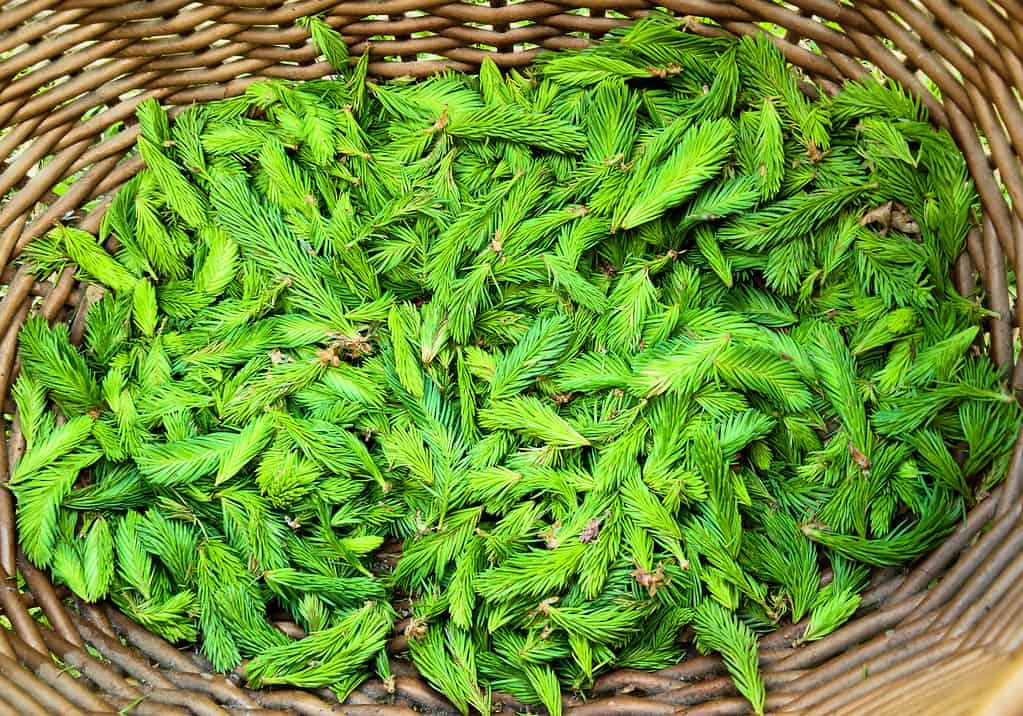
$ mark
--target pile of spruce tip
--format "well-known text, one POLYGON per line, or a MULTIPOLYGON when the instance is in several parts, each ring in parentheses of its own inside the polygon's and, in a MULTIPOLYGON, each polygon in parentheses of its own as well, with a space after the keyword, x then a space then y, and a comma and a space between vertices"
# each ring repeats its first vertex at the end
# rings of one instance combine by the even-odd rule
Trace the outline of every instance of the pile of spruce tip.
MULTIPOLYGON (((561 713, 563 690, 586 692, 603 671, 668 667, 695 651, 721 654, 740 693, 761 713, 766 699, 757 661, 757 635, 803 620, 800 642, 827 636, 856 612, 872 566, 905 564, 937 546, 977 497, 1004 476, 1021 411, 984 349, 982 296, 961 296, 949 277, 980 209, 964 160, 949 136, 931 125, 921 104, 897 86, 870 79, 830 96, 810 91, 767 40, 707 38, 684 32, 668 19, 651 17, 585 50, 545 54, 531 71, 502 74, 488 61, 476 76, 445 73, 423 81, 367 82, 367 57, 333 80, 254 83, 240 96, 185 109, 172 122, 153 100, 140 104, 138 150, 146 167, 112 199, 98 237, 64 226, 30 245, 25 257, 42 276, 71 265, 107 291, 89 307, 83 344, 71 345, 68 326, 31 318, 20 333, 21 374, 13 391, 26 448, 11 481, 24 554, 87 602, 108 598, 141 626, 181 646, 195 642, 218 671, 243 667, 251 685, 331 686, 342 699, 372 674, 388 679, 387 640, 403 630, 415 668, 460 710, 490 713, 493 691, 561 713), (308 636, 295 640, 274 625, 294 621, 308 636)), ((321 19, 306 22, 329 59, 347 68, 344 43, 321 19)))

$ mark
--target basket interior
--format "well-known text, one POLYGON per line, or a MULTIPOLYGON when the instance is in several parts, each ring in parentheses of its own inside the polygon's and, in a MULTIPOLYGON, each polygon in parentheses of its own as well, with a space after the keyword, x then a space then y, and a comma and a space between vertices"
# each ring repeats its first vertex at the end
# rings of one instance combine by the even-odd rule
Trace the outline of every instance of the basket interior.
MULTIPOLYGON (((680 16, 694 34, 766 34, 821 92, 832 92, 846 79, 890 76, 922 99, 935 123, 949 129, 965 155, 984 207, 983 221, 971 233, 954 279, 964 295, 979 285, 994 316, 986 326, 985 346, 1019 393, 1023 386, 1023 362, 1014 351, 1023 314, 1010 288, 1010 275, 1023 276, 1023 4, 1013 1, 870 0, 849 5, 827 0, 713 2, 706 0, 541 0, 514 1, 390 0, 369 2, 222 0, 216 5, 160 0, 124 4, 109 0, 25 0, 0 4, 0 245, 4 292, 0 307, 0 384, 5 402, 0 483, 25 448, 8 391, 18 370, 17 329, 31 311, 68 324, 80 340, 86 311, 98 294, 67 270, 50 281, 37 281, 17 260, 24 246, 60 221, 95 232, 112 193, 143 166, 131 152, 138 135, 133 113, 142 99, 155 98, 175 112, 194 103, 234 95, 259 78, 314 79, 334 74, 296 19, 319 14, 342 33, 353 55, 370 54, 370 73, 376 77, 423 76, 445 69, 473 73, 487 57, 503 68, 526 66, 544 50, 578 47, 658 7, 680 16)), ((1023 443, 1018 441, 1007 480, 981 503, 942 547, 910 571, 879 572, 856 620, 812 646, 792 646, 803 625, 787 626, 760 641, 771 711, 818 713, 1023 713, 1023 522, 1023 443)), ((455 713, 408 665, 395 661, 395 683, 367 682, 341 706, 324 693, 242 690, 234 678, 209 674, 209 664, 150 635, 111 607, 73 603, 18 552, 12 496, 0 488, 0 613, 13 628, 0 630, 0 713, 150 712, 164 714, 289 713, 410 714, 419 711, 455 713)), ((696 658, 655 674, 616 672, 601 678, 589 703, 565 696, 571 714, 744 714, 749 705, 737 695, 717 658, 696 658)))

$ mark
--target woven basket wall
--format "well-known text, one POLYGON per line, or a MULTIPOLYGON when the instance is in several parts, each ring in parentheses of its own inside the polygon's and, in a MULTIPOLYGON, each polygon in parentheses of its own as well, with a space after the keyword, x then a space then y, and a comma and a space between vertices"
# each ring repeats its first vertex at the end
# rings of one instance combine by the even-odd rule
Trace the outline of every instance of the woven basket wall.
MULTIPOLYGON (((1023 1, 875 0, 841 4, 832 0, 738 0, 735 4, 710 0, 544 0, 526 1, 384 0, 377 2, 222 0, 215 4, 173 0, 17 0, 0 3, 0 261, 4 294, 0 306, 0 393, 10 414, 9 388, 17 371, 17 330, 31 310, 68 323, 78 338, 93 291, 65 271, 54 283, 36 281, 16 263, 23 246, 61 220, 94 231, 112 192, 142 167, 139 158, 128 156, 137 136, 133 112, 140 101, 153 96, 172 109, 237 93, 261 77, 312 79, 332 73, 294 20, 319 12, 346 37, 354 56, 369 51, 374 76, 425 75, 446 66, 471 73, 486 56, 504 67, 524 65, 545 49, 576 47, 658 4, 687 18, 691 32, 750 34, 764 21, 788 30, 773 41, 825 91, 878 69, 923 97, 935 122, 948 128, 960 143, 983 200, 985 219, 971 234, 955 278, 963 293, 982 283, 991 309, 1000 315, 986 326, 992 356, 1023 389, 1023 364, 1013 364, 1017 324, 1023 327, 1023 306, 1012 307, 1006 272, 1023 277, 1023 1), (928 80, 940 89, 941 101, 925 88, 928 80)), ((811 646, 792 647, 803 626, 789 626, 761 640, 763 668, 772 712, 818 714, 1023 714, 1023 442, 1018 442, 1007 482, 980 504, 940 549, 911 570, 880 574, 855 621, 811 646)), ((14 629, 0 629, 0 715, 117 713, 204 715, 289 713, 400 716, 417 712, 456 713, 405 664, 396 661, 394 686, 369 681, 341 705, 323 693, 242 690, 231 678, 212 674, 201 657, 179 651, 109 608, 74 604, 18 553, 12 496, 0 488, 0 612, 14 629), (27 589, 19 594, 11 575, 22 573, 27 589)), ((740 714, 748 710, 715 658, 697 658, 655 674, 620 672, 604 676, 587 704, 565 697, 572 716, 612 714, 740 714)), ((0 483, 24 448, 16 420, 1 416, 6 440, 0 441, 0 483)))

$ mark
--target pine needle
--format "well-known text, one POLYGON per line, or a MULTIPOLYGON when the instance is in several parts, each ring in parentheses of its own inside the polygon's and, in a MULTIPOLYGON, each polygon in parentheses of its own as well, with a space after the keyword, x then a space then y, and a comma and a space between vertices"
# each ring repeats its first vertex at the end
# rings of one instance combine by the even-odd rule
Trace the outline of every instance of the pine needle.
POLYGON ((756 713, 762 714, 766 695, 757 660, 757 641, 751 630, 713 601, 705 600, 695 608, 693 623, 698 647, 704 652, 717 651, 723 655, 725 663, 739 690, 748 700, 756 713))
POLYGON ((684 133, 678 146, 649 176, 641 176, 642 185, 638 182, 631 185, 614 215, 612 228, 630 229, 655 219, 668 208, 677 205, 693 194, 705 182, 714 176, 723 165, 731 150, 732 131, 730 123, 724 120, 718 120, 697 125, 684 133))

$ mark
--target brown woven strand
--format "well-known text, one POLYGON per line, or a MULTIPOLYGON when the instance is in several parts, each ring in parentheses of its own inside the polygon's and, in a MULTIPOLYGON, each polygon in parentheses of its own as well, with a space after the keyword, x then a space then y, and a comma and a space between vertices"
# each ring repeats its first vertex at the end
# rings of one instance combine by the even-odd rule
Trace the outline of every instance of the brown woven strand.
MULTIPOLYGON (((949 128, 965 155, 983 204, 984 220, 970 236, 954 277, 964 293, 982 284, 992 317, 981 344, 1023 392, 1023 358, 1016 362, 1014 346, 1023 328, 1023 306, 1009 292, 1008 270, 1023 276, 1023 4, 1017 0, 870 0, 849 4, 834 0, 661 0, 491 0, 487 3, 458 0, 221 0, 213 4, 178 0, 25 0, 0 3, 0 279, 0 399, 10 412, 9 389, 17 372, 16 331, 32 309, 52 320, 68 320, 79 339, 93 290, 77 283, 70 269, 52 282, 36 280, 15 262, 25 245, 70 215, 86 230, 96 230, 112 192, 143 166, 131 151, 137 136, 133 112, 142 99, 157 98, 175 113, 190 104, 238 94, 259 78, 312 79, 333 74, 295 20, 317 13, 341 33, 353 54, 369 53, 372 76, 423 76, 445 69, 472 72, 488 57, 501 67, 524 66, 545 50, 577 47, 657 7, 686 18, 688 29, 703 34, 763 32, 758 23, 775 23, 787 31, 770 39, 827 92, 846 79, 864 79, 875 67, 919 96, 936 124, 949 128), (53 188, 72 175, 77 180, 58 197, 53 188), (940 100, 925 88, 924 76, 940 90, 940 100)), ((778 713, 1023 715, 1023 437, 1019 438, 1006 483, 978 505, 942 546, 908 573, 880 571, 855 620, 818 643, 798 645, 804 625, 786 625, 760 642, 769 709, 778 713)), ((0 612, 14 629, 0 632, 0 714, 93 714, 127 709, 139 714, 349 714, 353 716, 410 716, 416 712, 454 713, 407 665, 395 662, 393 690, 369 681, 341 705, 327 693, 250 691, 228 677, 211 674, 203 657, 174 648, 109 607, 74 604, 17 553, 12 498, 0 489, 0 612), (18 568, 29 591, 19 596, 12 578, 18 568), (47 615, 46 625, 34 619, 33 606, 47 615)), ((566 713, 576 716, 747 713, 717 658, 699 657, 655 674, 623 671, 602 676, 587 704, 566 695, 566 713)), ((16 418, 0 445, 0 484, 24 448, 16 418)), ((522 707, 504 698, 505 713, 522 707)))

